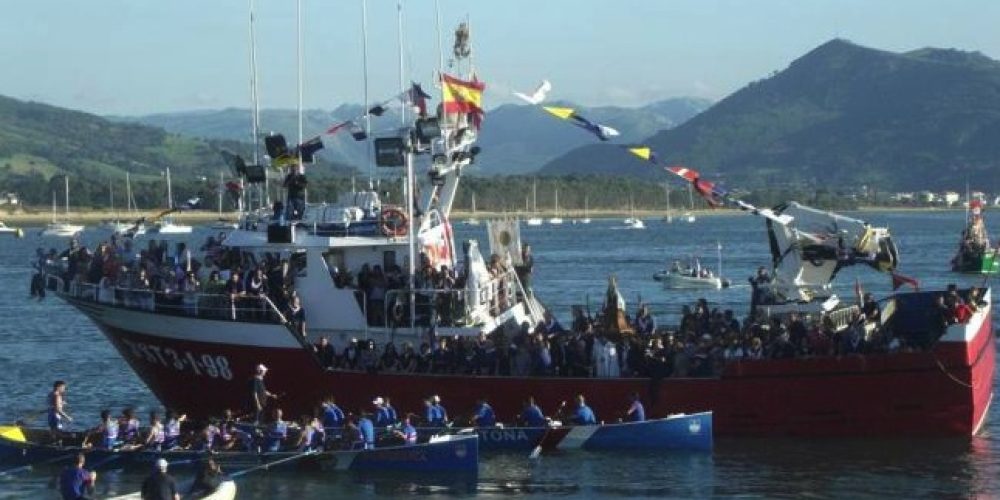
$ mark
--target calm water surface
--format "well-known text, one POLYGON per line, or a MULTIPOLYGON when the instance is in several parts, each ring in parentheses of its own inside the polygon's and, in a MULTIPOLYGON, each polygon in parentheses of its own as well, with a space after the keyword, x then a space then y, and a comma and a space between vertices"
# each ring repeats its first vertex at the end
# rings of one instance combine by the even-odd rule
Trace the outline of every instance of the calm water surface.
MULTIPOLYGON (((713 454, 545 456, 534 462, 521 455, 485 456, 478 477, 425 477, 259 474, 241 480, 239 498, 307 498, 506 496, 568 497, 642 496, 686 498, 715 496, 820 498, 899 497, 1000 497, 1000 445, 995 438, 1000 418, 993 410, 982 434, 974 438, 941 440, 720 440, 713 454)), ((756 267, 769 261, 763 222, 749 215, 703 217, 694 224, 647 219, 647 231, 622 229, 620 220, 596 220, 589 225, 522 227, 522 236, 536 252, 536 291, 547 305, 568 321, 569 305, 582 304, 598 310, 609 273, 615 273, 631 309, 640 300, 650 305, 661 324, 674 324, 681 305, 703 296, 718 306, 745 312, 749 291, 745 280, 756 267), (650 277, 669 260, 698 255, 704 264, 716 267, 716 245, 722 243, 722 272, 734 282, 732 289, 707 292, 665 292, 650 277)), ((51 297, 40 303, 28 300, 29 262, 37 246, 64 248, 64 240, 39 238, 37 230, 28 230, 24 240, 0 240, 0 323, 0 421, 7 422, 44 406, 44 396, 54 379, 69 380, 71 412, 81 426, 95 425, 100 408, 134 406, 144 415, 159 404, 83 315, 51 297)), ((965 217, 962 212, 932 213, 864 213, 866 220, 890 226, 901 252, 901 272, 918 278, 925 287, 941 287, 948 283, 981 284, 981 278, 955 276, 946 271, 965 217)), ((57 498, 52 482, 56 469, 41 469, 0 479, 0 498, 57 498)), ((838 293, 851 298, 855 277, 876 294, 888 291, 890 277, 858 268, 846 271, 838 277, 838 293)), ((143 476, 104 470, 99 481, 102 495, 135 491, 143 476)), ((477 238, 486 246, 485 228, 456 224, 457 238, 477 238)), ((88 231, 83 238, 90 244, 103 237, 98 231, 88 231)), ((994 235, 1000 227, 1000 215, 988 221, 994 235)))

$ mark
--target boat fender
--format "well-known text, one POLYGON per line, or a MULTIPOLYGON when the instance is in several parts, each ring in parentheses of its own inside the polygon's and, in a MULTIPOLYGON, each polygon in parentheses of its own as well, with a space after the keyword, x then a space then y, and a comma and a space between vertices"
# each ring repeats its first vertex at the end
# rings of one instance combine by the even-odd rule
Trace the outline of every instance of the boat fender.
POLYGON ((392 320, 394 325, 402 325, 404 321, 405 311, 404 302, 401 298, 397 296, 394 301, 391 311, 392 320))
POLYGON ((400 236, 405 236, 407 233, 407 218, 405 213, 401 210, 397 208, 386 208, 381 211, 379 219, 379 225, 381 230, 384 235, 393 237, 400 236))

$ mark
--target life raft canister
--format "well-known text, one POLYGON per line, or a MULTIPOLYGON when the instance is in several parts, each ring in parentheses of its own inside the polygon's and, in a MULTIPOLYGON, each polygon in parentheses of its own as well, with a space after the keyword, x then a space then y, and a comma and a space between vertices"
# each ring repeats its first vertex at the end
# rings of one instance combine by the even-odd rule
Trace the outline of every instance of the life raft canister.
POLYGON ((381 232, 385 235, 390 237, 405 236, 408 231, 407 217, 405 213, 398 208, 391 207, 383 209, 380 213, 380 217, 379 224, 381 232))

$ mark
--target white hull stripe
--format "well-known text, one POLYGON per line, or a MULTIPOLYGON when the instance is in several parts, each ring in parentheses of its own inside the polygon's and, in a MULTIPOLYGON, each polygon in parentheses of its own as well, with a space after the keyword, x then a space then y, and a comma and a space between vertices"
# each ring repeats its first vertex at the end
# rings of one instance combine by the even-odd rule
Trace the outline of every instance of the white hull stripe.
POLYGON ((583 445, 600 427, 592 424, 587 426, 575 426, 570 431, 558 444, 556 448, 565 450, 582 448, 583 445))

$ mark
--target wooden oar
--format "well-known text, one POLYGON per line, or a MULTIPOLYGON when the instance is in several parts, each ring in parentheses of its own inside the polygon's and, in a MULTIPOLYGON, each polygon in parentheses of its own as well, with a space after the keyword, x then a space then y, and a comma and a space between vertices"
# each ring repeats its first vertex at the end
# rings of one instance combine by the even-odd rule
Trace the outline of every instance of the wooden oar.
POLYGON ((265 470, 271 467, 284 463, 303 458, 307 456, 314 455, 319 452, 315 450, 310 450, 272 462, 270 462, 238 471, 228 475, 231 480, 241 476, 263 469, 265 470))
POLYGON ((76 457, 81 452, 77 451, 72 452, 72 453, 56 457, 38 462, 0 471, 0 476, 5 476, 25 471, 31 470, 33 467, 38 466, 50 465, 76 457))

